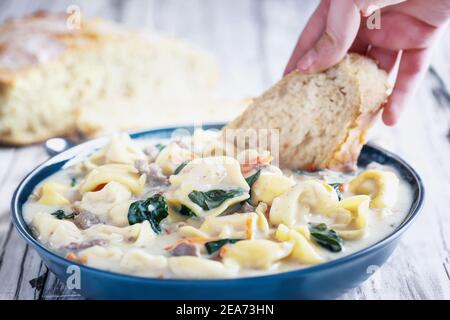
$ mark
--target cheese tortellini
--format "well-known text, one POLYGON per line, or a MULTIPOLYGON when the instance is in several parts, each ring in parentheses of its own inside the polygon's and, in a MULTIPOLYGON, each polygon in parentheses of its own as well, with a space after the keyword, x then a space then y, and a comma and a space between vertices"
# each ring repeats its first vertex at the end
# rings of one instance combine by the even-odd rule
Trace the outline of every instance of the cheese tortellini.
POLYGON ((344 199, 339 202, 339 208, 347 211, 351 213, 351 218, 348 224, 336 224, 332 227, 337 230, 339 235, 343 238, 347 240, 353 240, 359 238, 363 236, 366 229, 368 223, 369 205, 370 201, 370 197, 365 195, 357 195, 359 196, 354 196, 344 199))
POLYGON ((331 187, 324 183, 317 180, 307 180, 299 183, 278 197, 274 199, 270 212, 270 222, 274 225, 284 224, 288 226, 293 226, 298 223, 304 223, 308 222, 307 215, 312 212, 319 213, 326 215, 335 207, 338 201, 338 198, 335 191, 331 187))
POLYGON ((131 193, 129 189, 118 182, 113 181, 106 184, 101 190, 94 192, 87 192, 83 195, 78 207, 82 209, 91 212, 98 216, 102 221, 106 221, 116 226, 124 226, 128 225, 127 213, 129 205, 130 205, 131 193))
POLYGON ((71 202, 64 196, 64 192, 67 188, 65 186, 55 182, 47 182, 42 185, 41 190, 41 195, 39 199, 39 202, 44 205, 66 205, 71 202))
POLYGON ((37 212, 34 216, 31 223, 33 229, 37 231, 39 240, 43 242, 47 243, 51 246, 57 248, 62 247, 68 245, 72 243, 77 243, 82 241, 82 233, 76 226, 73 222, 65 220, 60 220, 51 215, 47 213, 41 212, 37 212))
POLYGON ((182 205, 188 208, 198 216, 203 217, 210 215, 218 215, 224 212, 228 207, 245 200, 249 198, 249 186, 240 171, 240 166, 236 159, 222 156, 216 157, 198 158, 188 163, 178 174, 170 176, 171 187, 167 193, 167 199, 170 204, 178 207, 182 205), (220 190, 225 196, 216 195, 216 190, 220 190), (194 197, 193 195, 199 195, 194 197))
POLYGON ((84 165, 90 170, 95 168, 101 165, 110 164, 128 164, 132 165, 136 160, 141 159, 145 159, 145 155, 143 151, 137 146, 133 143, 129 136, 125 134, 117 134, 112 137, 110 142, 102 149, 95 153, 84 162, 84 165))
POLYGON ((292 252, 293 244, 289 242, 276 242, 263 239, 257 240, 243 240, 231 245, 229 249, 225 251, 224 258, 226 262, 230 260, 235 261, 243 268, 264 269, 268 269, 276 262, 286 257, 292 252))
POLYGON ((176 168, 181 164, 186 161, 193 159, 193 153, 188 150, 181 147, 176 143, 171 143, 163 149, 159 154, 155 162, 162 170, 165 175, 169 175, 173 174, 176 168))
POLYGON ((114 135, 109 143, 79 164, 66 168, 47 179, 34 190, 24 207, 24 216, 38 240, 68 259, 97 268, 146 277, 205 279, 228 278, 259 275, 301 268, 325 262, 353 252, 379 240, 403 219, 408 201, 396 201, 409 193, 394 173, 376 165, 358 174, 348 174, 326 171, 306 173, 274 166, 272 153, 258 148, 241 149, 235 157, 235 145, 224 142, 217 133, 196 130, 193 138, 185 137, 164 141, 151 141, 138 145, 126 135, 114 135))
POLYGON ((355 194, 369 195, 372 199, 369 205, 374 208, 390 208, 394 206, 397 199, 399 180, 395 174, 391 172, 371 169, 373 170, 366 170, 350 182, 349 187, 350 191, 355 194))
POLYGON ((277 240, 282 241, 290 241, 293 243, 292 258, 303 264, 315 264, 319 263, 323 261, 323 259, 317 251, 317 249, 313 243, 312 243, 308 229, 300 227, 294 228, 296 229, 291 229, 281 223, 277 228, 275 236, 277 240))
POLYGON ((274 199, 287 191, 296 184, 292 179, 291 179, 283 175, 282 173, 278 174, 276 173, 263 171, 255 182, 252 187, 251 197, 252 203, 256 205, 261 202, 271 205, 274 199))
POLYGON ((98 191, 97 189, 102 187, 112 181, 117 182, 129 188, 134 194, 139 195, 143 191, 146 179, 145 175, 140 175, 136 169, 133 166, 124 164, 106 164, 98 167, 90 171, 83 182, 80 187, 80 192, 85 193, 91 191, 98 191))
POLYGON ((227 278, 236 275, 238 269, 236 265, 225 265, 222 263, 216 261, 198 258, 199 257, 183 256, 178 257, 172 257, 168 259, 168 264, 170 269, 176 278, 182 278, 204 279, 217 278, 227 278))

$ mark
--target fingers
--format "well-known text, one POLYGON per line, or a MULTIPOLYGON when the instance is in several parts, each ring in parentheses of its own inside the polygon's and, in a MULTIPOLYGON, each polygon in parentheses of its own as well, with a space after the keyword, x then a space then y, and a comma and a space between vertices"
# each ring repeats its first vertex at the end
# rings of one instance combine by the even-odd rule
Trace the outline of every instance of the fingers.
POLYGON ((400 11, 416 18, 432 26, 439 27, 446 24, 449 18, 450 14, 450 1, 446 0, 427 0, 426 2, 422 0, 410 0, 396 6, 396 10, 400 11), (424 5, 427 7, 424 10, 424 5))
POLYGON ((401 112, 408 103, 410 98, 414 93, 418 83, 421 77, 427 69, 429 64, 428 57, 429 49, 418 49, 416 50, 407 50, 403 52, 395 85, 392 93, 388 101, 384 107, 383 116, 382 114, 383 120, 386 125, 393 125, 397 122, 401 112))
POLYGON ((358 9, 352 0, 341 0, 337 1, 331 1, 328 13, 327 21, 325 30, 316 44, 301 57, 297 63, 297 68, 301 71, 307 73, 313 73, 322 71, 338 63, 345 55, 352 44, 358 32, 361 18, 358 9))
POLYGON ((316 9, 312 16, 310 18, 305 27, 298 40, 295 48, 292 54, 284 71, 283 76, 289 73, 295 69, 298 61, 318 40, 325 29, 329 6, 331 0, 323 0, 316 9))
POLYGON ((376 47, 372 47, 366 54, 377 62, 379 67, 384 70, 388 73, 390 73, 396 62, 399 51, 397 51, 386 49, 376 47))
POLYGON ((428 47, 434 42, 436 35, 436 28, 413 17, 394 11, 382 11, 381 14, 382 29, 375 29, 361 28, 357 37, 363 38, 374 46, 397 51, 401 50, 416 49, 420 49, 428 47))
POLYGON ((398 4, 402 2, 405 2, 407 0, 355 0, 355 2, 360 10, 363 16, 366 17, 372 15, 375 10, 380 9, 387 6, 392 5, 398 4))

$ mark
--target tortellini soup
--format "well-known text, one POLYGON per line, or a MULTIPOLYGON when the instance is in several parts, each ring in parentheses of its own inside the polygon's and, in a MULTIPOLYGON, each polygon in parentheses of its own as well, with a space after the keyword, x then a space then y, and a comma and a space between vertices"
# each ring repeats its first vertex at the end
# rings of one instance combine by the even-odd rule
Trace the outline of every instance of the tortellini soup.
POLYGON ((219 144, 215 133, 198 130, 191 136, 162 141, 144 140, 133 141, 126 134, 116 135, 101 149, 96 151, 82 162, 63 169, 38 185, 24 206, 24 217, 38 240, 52 250, 75 262, 110 271, 147 277, 204 279, 241 277, 281 272, 315 265, 350 254, 380 240, 388 235, 404 220, 411 203, 411 190, 391 168, 372 164, 351 174, 323 171, 284 170, 274 165, 272 155, 266 150, 249 149, 232 156, 228 151, 230 146, 219 144))

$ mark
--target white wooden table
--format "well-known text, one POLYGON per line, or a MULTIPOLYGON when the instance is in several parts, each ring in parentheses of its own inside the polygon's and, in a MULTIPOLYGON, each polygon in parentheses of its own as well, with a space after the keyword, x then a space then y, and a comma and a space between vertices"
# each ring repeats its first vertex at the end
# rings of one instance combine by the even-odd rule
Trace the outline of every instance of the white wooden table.
MULTIPOLYGON (((279 78, 297 37, 308 17, 316 5, 317 0, 192 0, 188 1, 164 0, 110 0, 83 1, 77 0, 32 1, 24 0, 1 0, 0 5, 0 22, 8 17, 26 14, 38 9, 65 11, 69 5, 76 4, 81 8, 83 14, 100 16, 116 20, 133 27, 141 27, 153 29, 182 37, 215 54, 220 64, 222 76, 222 93, 235 98, 254 96, 279 78)), ((435 54, 431 68, 401 120, 400 124, 393 128, 378 126, 374 134, 376 142, 402 156, 416 168, 423 178, 426 188, 426 200, 423 212, 403 238, 399 246, 389 261, 361 286, 345 294, 341 299, 450 299, 450 50, 450 32, 447 31, 435 54)), ((11 225, 9 205, 14 189, 27 172, 48 157, 41 145, 22 148, 0 147, 0 299, 84 299, 66 288, 44 265, 34 250, 28 247, 11 225), (37 286, 30 286, 30 280, 36 279, 37 286)))

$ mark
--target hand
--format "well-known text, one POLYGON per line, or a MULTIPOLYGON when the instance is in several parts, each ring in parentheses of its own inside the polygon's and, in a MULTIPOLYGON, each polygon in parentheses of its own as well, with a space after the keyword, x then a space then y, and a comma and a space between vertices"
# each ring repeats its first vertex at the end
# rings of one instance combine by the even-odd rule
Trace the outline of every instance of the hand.
POLYGON ((395 64, 396 60, 400 59, 399 71, 393 91, 384 107, 383 114, 383 122, 388 125, 394 125, 397 121, 402 110, 415 90, 421 77, 428 67, 430 50, 437 37, 446 27, 450 14, 450 0, 322 0, 318 7, 309 20, 297 43, 285 70, 284 75, 295 69, 305 73, 312 73, 319 72, 332 66, 339 62, 348 51, 355 52, 369 56, 376 60, 381 68, 390 73, 395 64), (381 8, 380 15, 381 29, 367 29, 367 19, 377 8, 381 8))

